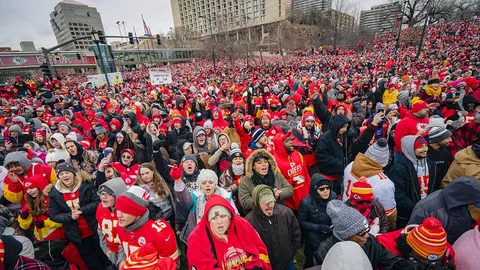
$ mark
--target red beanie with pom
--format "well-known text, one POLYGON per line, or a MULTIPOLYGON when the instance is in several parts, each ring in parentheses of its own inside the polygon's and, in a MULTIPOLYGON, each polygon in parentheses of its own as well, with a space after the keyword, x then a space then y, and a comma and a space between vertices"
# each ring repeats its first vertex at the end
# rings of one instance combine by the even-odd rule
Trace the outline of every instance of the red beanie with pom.
POLYGON ((442 226, 441 222, 437 219, 433 217, 429 217, 424 219, 423 223, 412 230, 407 234, 407 243, 412 249, 414 251, 423 258, 432 261, 436 260, 443 257, 447 249, 447 235, 445 231, 442 226))

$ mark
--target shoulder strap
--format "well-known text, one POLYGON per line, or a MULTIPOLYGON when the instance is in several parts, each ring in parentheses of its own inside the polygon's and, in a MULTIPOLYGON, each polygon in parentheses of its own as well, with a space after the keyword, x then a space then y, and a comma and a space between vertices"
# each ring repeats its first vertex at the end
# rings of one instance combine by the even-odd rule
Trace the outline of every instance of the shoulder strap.
POLYGON ((217 262, 214 267, 217 268, 218 268, 218 259, 217 259, 215 246, 211 235, 208 229, 208 227, 205 227, 206 232, 211 245, 211 251, 213 254, 214 258, 216 261, 217 262))

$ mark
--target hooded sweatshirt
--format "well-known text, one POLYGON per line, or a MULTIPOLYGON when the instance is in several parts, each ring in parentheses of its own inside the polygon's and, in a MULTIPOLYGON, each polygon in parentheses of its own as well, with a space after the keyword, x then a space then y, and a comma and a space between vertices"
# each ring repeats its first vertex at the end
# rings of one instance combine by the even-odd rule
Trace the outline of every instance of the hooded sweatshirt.
POLYGON ((51 183, 54 183, 57 179, 54 169, 46 165, 34 163, 31 163, 26 157, 24 153, 20 152, 12 152, 5 157, 4 164, 5 168, 10 163, 18 162, 24 170, 23 175, 18 175, 19 180, 15 184, 8 176, 5 176, 4 181, 4 185, 3 194, 5 198, 9 201, 13 203, 21 202, 24 197, 24 188, 23 184, 25 180, 30 178, 35 175, 41 176, 39 178, 35 178, 35 181, 40 181, 37 186, 46 186, 51 183))
MULTIPOLYGON (((110 250, 111 252, 118 253, 121 243, 117 232, 118 224, 118 218, 115 210, 111 212, 109 209, 103 207, 101 202, 97 208, 96 214, 96 218, 98 222, 99 227, 99 231, 101 231, 104 237, 100 240, 101 246, 104 251, 110 250)), ((107 188, 108 193, 112 192, 115 198, 117 198, 128 189, 124 182, 122 178, 114 178, 100 185, 99 190, 102 190, 103 186, 107 188)))
POLYGON ((53 139, 57 140, 60 144, 61 145, 61 149, 53 148, 58 159, 58 160, 62 159, 65 161, 70 161, 70 155, 68 151, 66 150, 65 145, 65 138, 62 134, 58 133, 56 133, 52 135, 50 139, 50 142, 53 146, 52 139, 53 139))
POLYGON ((402 145, 402 149, 403 153, 408 160, 411 161, 416 171, 420 187, 420 198, 423 199, 427 196, 428 192, 428 186, 430 174, 427 162, 427 158, 420 158, 415 155, 415 151, 414 146, 416 139, 422 136, 416 136, 411 135, 403 137, 401 141, 402 145))
POLYGON ((205 213, 208 213, 213 206, 223 206, 230 212, 231 218, 230 225, 227 232, 228 242, 217 239, 213 234, 208 221, 208 214, 203 215, 202 219, 190 236, 188 240, 188 245, 189 249, 187 255, 189 265, 189 269, 222 269, 222 270, 243 268, 248 269, 259 269, 268 270, 273 269, 269 261, 267 248, 253 227, 244 219, 235 215, 235 212, 227 200, 217 195, 212 195, 205 206, 205 213))
POLYGON ((286 200, 285 204, 293 210, 297 210, 302 199, 308 195, 310 184, 310 177, 303 156, 296 150, 290 153, 287 153, 283 142, 287 136, 284 134, 277 134, 273 140, 275 147, 274 155, 278 168, 289 184, 292 185, 294 191, 293 196, 286 200))

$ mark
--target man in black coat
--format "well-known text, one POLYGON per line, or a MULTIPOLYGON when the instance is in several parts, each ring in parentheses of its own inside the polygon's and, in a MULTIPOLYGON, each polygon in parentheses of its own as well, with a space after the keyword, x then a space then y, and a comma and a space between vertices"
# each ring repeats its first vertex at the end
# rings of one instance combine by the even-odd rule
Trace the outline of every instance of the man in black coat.
POLYGON ((434 217, 440 220, 447 234, 447 239, 449 243, 453 245, 456 240, 464 233, 469 230, 472 223, 478 219, 478 215, 480 203, 480 182, 476 179, 470 176, 462 176, 449 183, 443 190, 439 190, 428 196, 423 200, 416 204, 409 221, 408 224, 421 224, 425 218, 434 217))
POLYGON ((368 221, 354 208, 346 206, 342 201, 336 200, 331 200, 327 206, 327 214, 331 217, 333 226, 333 235, 321 243, 314 255, 314 265, 321 265, 331 247, 336 243, 343 241, 352 241, 357 243, 364 251, 374 269, 380 268, 389 269, 418 269, 415 264, 397 256, 389 251, 382 245, 378 242, 374 236, 369 235, 369 230, 368 221))
POLYGON ((438 170, 434 162, 427 156, 428 152, 428 145, 426 141, 422 136, 409 135, 402 138, 402 153, 387 172, 387 176, 392 180, 395 186, 395 198, 397 205, 397 228, 402 228, 406 226, 415 204, 422 200, 428 195, 439 189, 441 184, 441 179, 438 178, 438 170))
POLYGON ((334 189, 337 194, 340 194, 341 184, 336 183, 343 178, 344 170, 347 164, 348 150, 347 133, 350 123, 349 119, 343 115, 337 115, 332 118, 330 128, 320 138, 316 146, 316 151, 317 167, 320 173, 324 175, 327 179, 335 181, 334 189))
POLYGON ((184 139, 190 141, 188 142, 192 142, 193 140, 192 134, 187 126, 185 126, 185 121, 183 121, 180 117, 176 117, 171 120, 172 129, 167 135, 167 140, 165 144, 165 145, 169 145, 167 150, 170 157, 176 160, 178 160, 179 159, 177 151, 177 144, 179 140, 184 139))
POLYGON ((275 193, 268 185, 258 185, 252 191, 255 207, 245 218, 256 230, 268 249, 268 253, 272 269, 293 269, 293 258, 297 251, 301 245, 301 234, 299 225, 295 215, 291 209, 275 202, 275 193))

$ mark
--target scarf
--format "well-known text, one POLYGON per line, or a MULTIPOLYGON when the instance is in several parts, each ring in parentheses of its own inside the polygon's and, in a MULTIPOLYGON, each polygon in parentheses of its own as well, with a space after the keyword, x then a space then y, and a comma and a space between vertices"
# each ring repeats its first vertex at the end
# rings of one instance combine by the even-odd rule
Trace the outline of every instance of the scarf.
POLYGON ((362 216, 366 217, 369 223, 371 223, 371 218, 370 220, 369 215, 371 211, 371 207, 373 206, 373 201, 372 203, 362 204, 358 204, 356 200, 352 199, 350 202, 351 205, 358 211, 362 214, 362 216))
POLYGON ((387 91, 384 92, 383 96, 383 100, 382 100, 384 104, 388 107, 389 105, 394 103, 398 101, 397 95, 399 94, 398 90, 394 90, 393 92, 387 91))
POLYGON ((431 87, 428 85, 426 85, 424 89, 425 89, 426 94, 429 96, 440 96, 441 92, 441 87, 438 87, 436 90, 431 87))
POLYGON ((232 171, 235 176, 243 175, 244 173, 245 166, 244 164, 238 165, 232 164, 232 171))
POLYGON ((269 168, 267 175, 263 176, 259 175, 258 173, 254 171, 252 178, 254 186, 257 186, 261 184, 264 184, 272 188, 273 190, 275 187, 275 176, 272 170, 269 168))
POLYGON ((131 231, 135 231, 142 227, 149 219, 149 210, 147 209, 146 211, 139 220, 131 224, 126 227, 125 226, 125 231, 127 232, 131 231))
MULTIPOLYGON (((201 220, 204 214, 206 204, 208 200, 208 199, 203 193, 197 197, 196 205, 196 209, 195 213, 197 224, 200 223, 201 220)), ((216 187, 215 190, 214 194, 215 194, 219 195, 223 197, 218 187, 216 187)))

